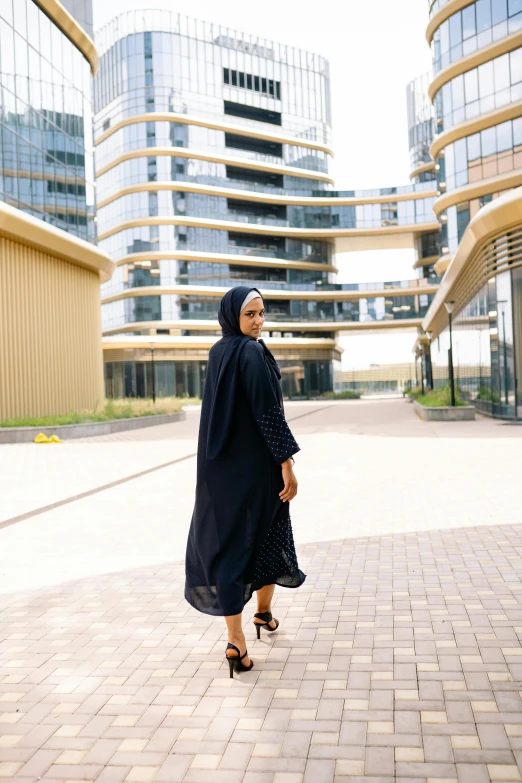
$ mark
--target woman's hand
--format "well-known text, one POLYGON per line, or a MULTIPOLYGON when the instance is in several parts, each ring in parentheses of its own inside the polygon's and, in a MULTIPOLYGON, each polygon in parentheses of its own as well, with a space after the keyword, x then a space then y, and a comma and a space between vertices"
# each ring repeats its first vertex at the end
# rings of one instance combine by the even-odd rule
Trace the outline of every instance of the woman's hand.
POLYGON ((282 475, 284 483, 284 489, 279 494, 280 499, 284 502, 290 502, 297 494, 298 483, 293 471, 293 460, 290 458, 281 464, 282 470, 282 475))

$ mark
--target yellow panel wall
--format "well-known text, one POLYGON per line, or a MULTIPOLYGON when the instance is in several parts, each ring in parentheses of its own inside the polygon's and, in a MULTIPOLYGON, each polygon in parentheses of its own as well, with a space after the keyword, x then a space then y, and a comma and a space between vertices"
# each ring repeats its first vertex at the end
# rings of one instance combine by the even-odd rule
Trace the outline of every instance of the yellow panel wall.
POLYGON ((101 337, 100 282, 98 274, 8 238, 0 237, 0 420, 16 417, 32 417, 65 413, 75 410, 93 409, 104 401, 101 337))

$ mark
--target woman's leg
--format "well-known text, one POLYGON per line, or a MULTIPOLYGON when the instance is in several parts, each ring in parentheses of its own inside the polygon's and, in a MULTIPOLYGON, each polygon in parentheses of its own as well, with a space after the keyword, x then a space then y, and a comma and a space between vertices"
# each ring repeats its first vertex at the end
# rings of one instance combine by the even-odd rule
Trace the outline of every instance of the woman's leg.
MULTIPOLYGON (((275 589, 275 584, 271 584, 263 587, 256 592, 258 608, 258 613, 271 612, 272 601, 275 589)), ((270 629, 275 629, 276 623, 273 619, 269 624, 270 629)), ((262 624, 262 620, 253 619, 255 623, 262 624)))
MULTIPOLYGON (((246 642, 242 627, 242 614, 236 614, 238 615, 225 616, 228 632, 228 639, 229 643, 234 644, 240 651, 241 656, 247 651, 246 642)), ((247 655, 242 661, 243 665, 247 667, 250 666, 250 660, 247 655)), ((230 657, 237 657, 237 653, 233 650, 229 650, 226 654, 230 657)))

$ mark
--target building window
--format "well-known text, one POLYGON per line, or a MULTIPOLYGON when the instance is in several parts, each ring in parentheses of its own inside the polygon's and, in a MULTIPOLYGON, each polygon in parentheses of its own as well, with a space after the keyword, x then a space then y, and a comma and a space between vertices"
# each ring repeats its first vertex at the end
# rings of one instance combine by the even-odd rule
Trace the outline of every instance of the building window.
POLYGON ((281 83, 277 81, 234 70, 227 68, 223 68, 223 82, 228 85, 235 86, 268 95, 281 101, 281 83))

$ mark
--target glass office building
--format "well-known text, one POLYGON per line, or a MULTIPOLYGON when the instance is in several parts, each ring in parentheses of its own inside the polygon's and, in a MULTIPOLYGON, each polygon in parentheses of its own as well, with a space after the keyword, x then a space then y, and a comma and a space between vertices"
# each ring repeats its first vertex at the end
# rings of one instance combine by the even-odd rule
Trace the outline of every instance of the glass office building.
POLYGON ((93 11, 92 0, 69 0, 61 0, 61 3, 68 12, 82 27, 90 38, 94 39, 93 11))
POLYGON ((446 254, 449 266, 442 282, 441 293, 424 320, 423 327, 435 334, 432 349, 435 383, 448 383, 449 329, 443 301, 455 301, 453 352, 456 381, 464 396, 486 413, 505 418, 522 418, 522 397, 519 388, 522 381, 522 307, 519 245, 522 228, 521 196, 516 189, 522 184, 522 40, 522 2, 518 0, 482 0, 464 4, 451 1, 433 3, 429 29, 433 58, 433 78, 428 90, 434 104, 437 130, 431 149, 437 172, 440 195, 434 206, 442 231, 441 252, 446 254))
POLYGON ((314 395, 331 389, 340 357, 336 331, 363 321, 385 322, 423 316, 433 292, 423 280, 415 281, 420 294, 402 290, 410 281, 389 287, 390 293, 369 297, 335 283, 335 240, 345 234, 420 229, 433 222, 433 182, 422 180, 407 187, 367 191, 335 191, 329 171, 331 123, 328 61, 320 56, 164 11, 128 12, 116 18, 96 36, 102 63, 95 81, 95 124, 99 244, 118 264, 113 280, 103 287, 103 327, 108 394, 151 394, 151 341, 154 345, 157 387, 161 393, 201 393, 209 340, 219 334, 216 320, 219 301, 227 287, 240 284, 259 286, 266 294, 267 315, 265 332, 283 369, 284 389, 287 395, 314 395))
MULTIPOLYGON (((91 67, 83 53, 33 0, 3 0, 0 6, 0 77, 2 88, 2 103, 0 117, 0 199, 7 203, 86 240, 95 241, 92 112, 91 92, 92 84, 91 67)), ((80 3, 76 0, 77 9, 83 8, 83 18, 93 11, 90 0, 80 3)))
POLYGON ((430 78, 430 74, 424 74, 409 82, 406 92, 407 100, 408 136, 411 165, 410 179, 415 182, 427 181, 432 182, 436 180, 435 163, 431 157, 430 148, 435 132, 435 121, 434 110, 427 93, 430 78))
POLYGON ((438 138, 435 149, 439 188, 446 195, 436 213, 442 223, 442 240, 449 253, 455 252, 469 222, 480 208, 513 186, 509 174, 522 169, 522 117, 513 107, 522 97, 522 48, 515 33, 522 28, 522 3, 517 0, 478 0, 452 13, 453 2, 446 5, 447 18, 434 30, 432 41, 433 68, 432 97, 435 109, 438 138))
POLYGON ((107 281, 113 270, 112 261, 95 246, 92 103, 92 74, 97 68, 97 53, 88 31, 92 16, 92 0, 71 0, 66 7, 58 2, 23 0, 1 0, 0 5, 0 305, 3 328, 0 332, 0 420, 62 414, 75 410, 93 410, 103 397, 103 371, 101 351, 100 280, 107 281))

